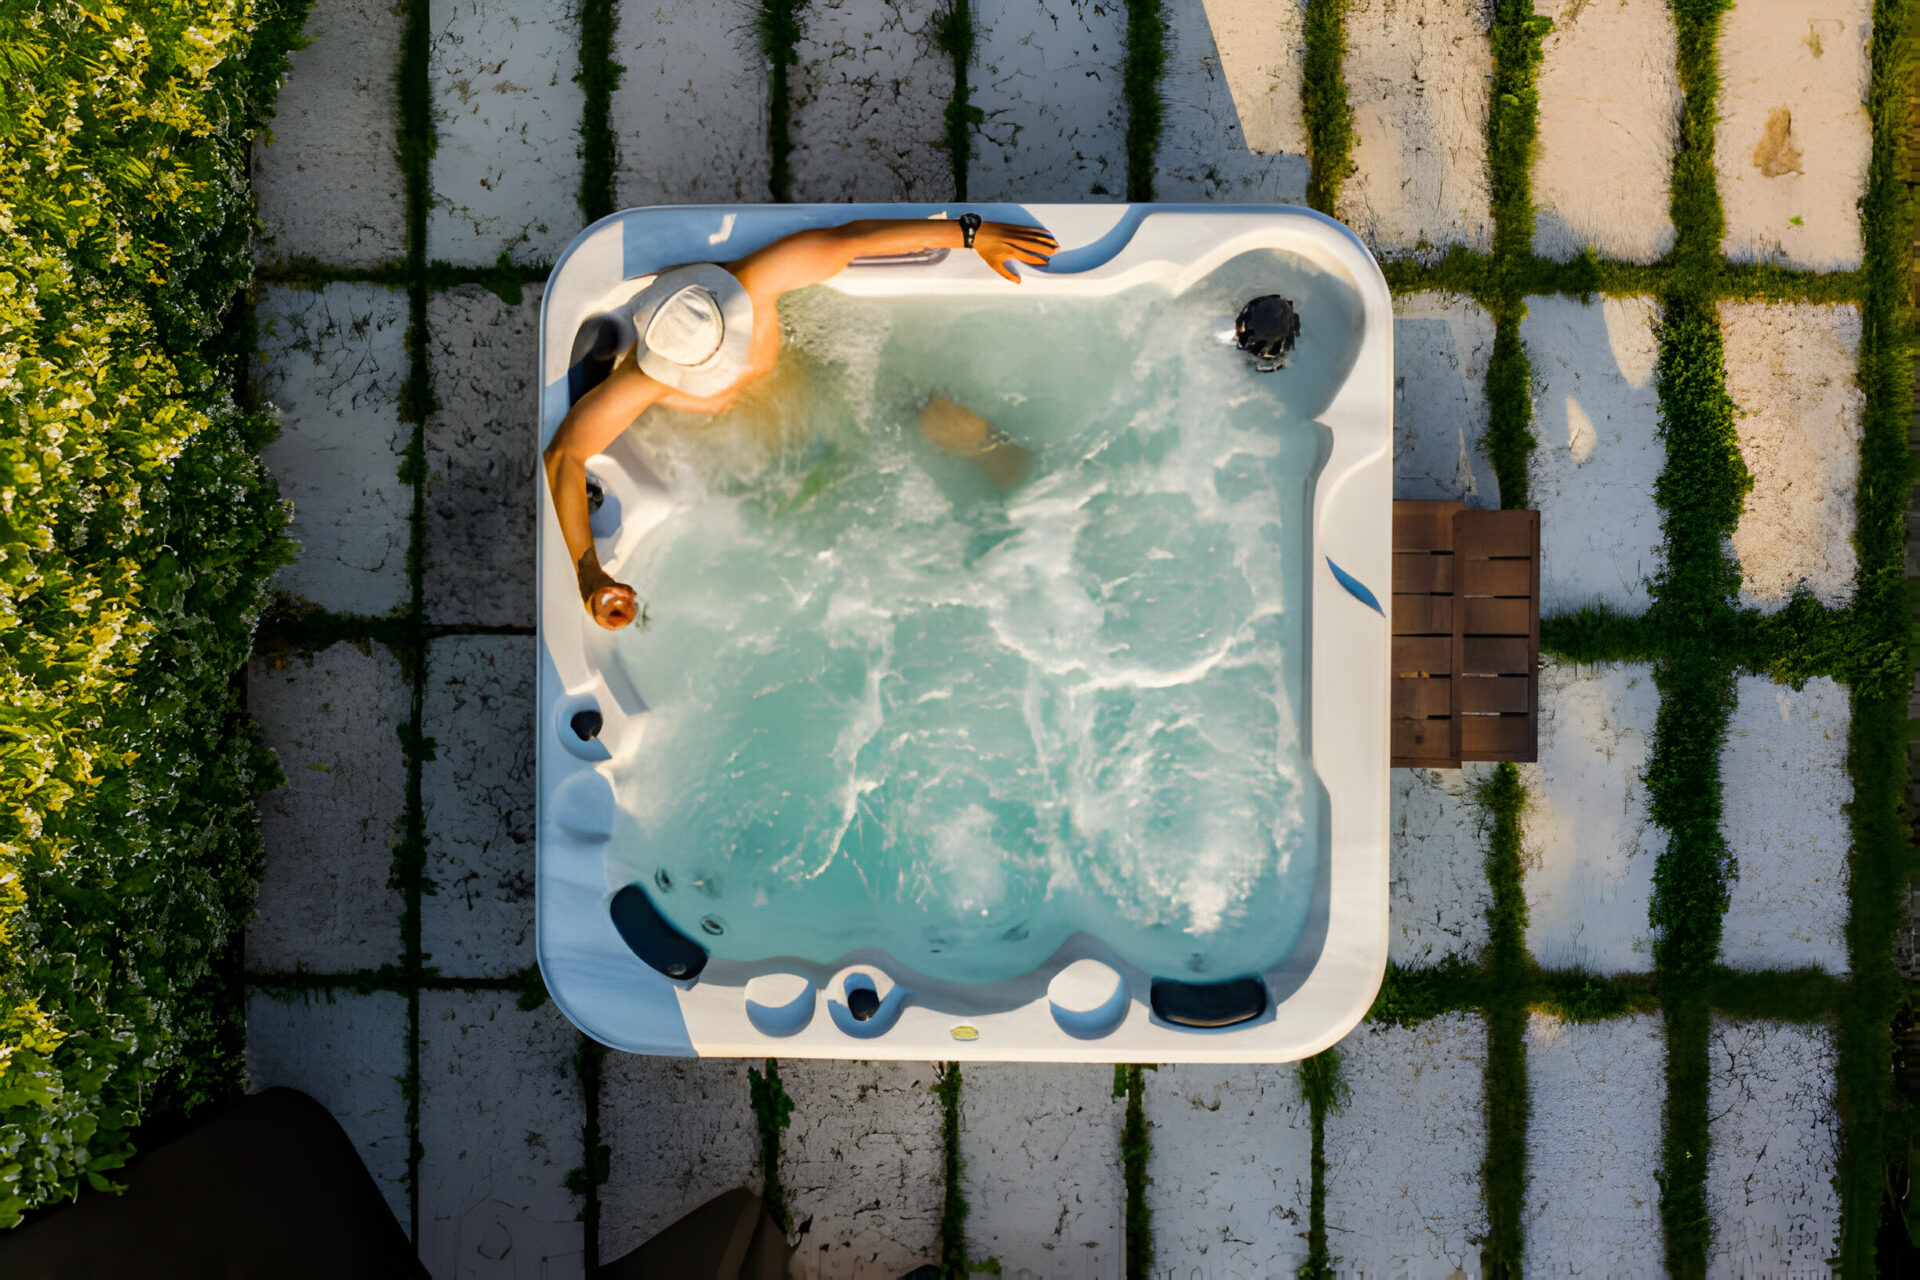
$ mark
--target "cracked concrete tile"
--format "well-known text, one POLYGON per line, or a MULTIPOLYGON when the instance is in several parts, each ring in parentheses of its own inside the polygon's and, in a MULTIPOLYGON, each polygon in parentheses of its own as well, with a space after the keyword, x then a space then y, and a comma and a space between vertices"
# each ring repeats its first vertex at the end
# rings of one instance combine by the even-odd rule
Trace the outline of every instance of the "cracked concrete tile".
POLYGON ((1531 803, 1522 821, 1528 947, 1543 966, 1607 973, 1651 971, 1653 961, 1649 906, 1654 865, 1666 842, 1665 832, 1650 821, 1644 773, 1659 702, 1650 666, 1637 664, 1582 666, 1543 660, 1539 673, 1539 763, 1518 766, 1531 803))
POLYGON ((1665 1096, 1665 1046, 1658 1016, 1634 1016, 1576 1025, 1536 1013, 1529 1020, 1526 1045, 1531 1110, 1527 1136, 1528 1184, 1523 1219, 1527 1275, 1651 1276, 1663 1273, 1664 1245, 1657 1184, 1665 1096))
POLYGON ((1727 390, 1739 411, 1735 421, 1742 456, 1755 481, 1733 534, 1733 549, 1742 569, 1741 600, 1770 612, 1783 607, 1803 582, 1826 607, 1843 607, 1853 592, 1858 563, 1853 541, 1865 396, 1856 380, 1863 321, 1856 307, 1727 302, 1718 307, 1724 336, 1727 390))
POLYGON ((1775 260, 1810 270, 1850 270, 1861 265, 1862 242, 1857 201, 1865 192, 1871 148, 1871 122, 1864 104, 1869 89, 1872 0, 1750 0, 1729 9, 1721 18, 1719 32, 1720 80, 1713 156, 1727 224, 1721 247, 1734 260, 1775 260))
POLYGON ((1172 0, 1164 6, 1168 35, 1166 67, 1160 83, 1163 106, 1163 133, 1156 159, 1155 196, 1161 200, 1304 203, 1309 167, 1301 105, 1303 7, 1295 0, 1172 0))
POLYGON ((429 620, 442 625, 532 628, 535 621, 535 495, 540 482, 537 443, 538 375, 536 365, 541 289, 526 289, 521 304, 511 306, 480 286, 464 286, 429 296, 428 321, 437 408, 426 423, 427 499, 425 598, 429 620))
POLYGON ((601 1139, 610 1147, 609 1181, 601 1187, 600 1257, 609 1264, 714 1197, 744 1185, 761 1188, 759 1136, 751 1107, 747 1063, 733 1060, 660 1058, 614 1052, 604 1060, 600 1108, 601 1139))
POLYGON ((502 976, 534 964, 534 730, 536 690, 536 640, 530 636, 451 636, 434 641, 429 650, 423 733, 434 742, 434 755, 422 768, 422 805, 427 844, 426 874, 436 890, 422 899, 422 942, 434 965, 455 976, 502 976))
POLYGON ((407 1182, 408 1137, 401 1081, 407 1068, 407 1002, 400 994, 301 993, 288 1000, 256 990, 248 995, 246 1034, 247 1090, 254 1093, 278 1085, 295 1089, 318 1100, 342 1125, 404 1232, 411 1230, 411 1212, 407 1182))
POLYGON ((1533 297, 1520 331, 1533 372, 1535 449, 1530 460, 1531 500, 1541 514, 1541 610, 1547 614, 1568 612, 1596 602, 1636 614, 1650 603, 1644 583, 1659 572, 1662 531, 1653 489, 1666 457, 1658 432, 1656 305, 1652 298, 1597 298, 1590 303, 1567 297, 1533 297))
POLYGON ((1669 213, 1671 168, 1682 101, 1677 79, 1676 34, 1672 13, 1662 0, 1629 0, 1595 5, 1586 0, 1543 0, 1535 10, 1553 20, 1554 27, 1543 42, 1538 84, 1539 144, 1532 171, 1535 213, 1534 252, 1564 262, 1591 246, 1606 258, 1650 263, 1666 252, 1675 238, 1669 213))
POLYGON ((1481 443, 1488 418, 1485 383, 1496 331, 1491 315, 1471 300, 1458 294, 1414 293, 1393 298, 1395 376, 1394 421, 1394 497, 1407 500, 1458 500, 1477 508, 1500 508, 1498 484, 1481 443))
POLYGON ((1126 197, 1125 111, 1121 73, 1126 15, 1122 0, 974 0, 977 58, 970 74, 971 104, 984 114, 973 138, 968 190, 973 199, 1033 202, 1119 201, 1126 197))
POLYGON ((964 1068, 960 1103, 963 1191, 970 1208, 966 1231, 970 1257, 997 1259, 1007 1280, 1103 1280, 1120 1272, 1123 1258, 1122 1219, 1125 1199, 1119 1145, 1126 1103, 1112 1096, 1112 1067, 1050 1064, 970 1064, 964 1068))
POLYGON ((790 72, 792 198, 797 201, 838 202, 939 201, 955 190, 951 162, 945 144, 945 110, 953 92, 951 58, 934 46, 934 24, 944 10, 942 0, 813 0, 800 12, 799 64, 790 72))
POLYGON ((1301 1101, 1295 1066, 1171 1064, 1146 1072, 1144 1106, 1153 1137, 1148 1166, 1147 1202, 1152 1214, 1156 1274, 1222 1276, 1294 1274, 1307 1258, 1306 1237, 1310 1194, 1311 1126, 1307 1105, 1301 1101))
POLYGON ((366 266, 404 258, 406 251, 405 182, 397 160, 398 117, 396 79, 405 12, 389 0, 329 0, 315 6, 303 32, 312 43, 290 54, 290 70, 274 102, 274 115, 256 140, 251 159, 252 186, 258 201, 261 230, 256 253, 263 262, 307 258, 337 266, 366 266))
POLYGON ((491 266, 503 252, 520 262, 551 262, 585 224, 578 203, 581 170, 579 131, 584 106, 583 91, 577 83, 579 36, 576 8, 530 0, 431 0, 432 45, 429 57, 438 145, 431 163, 433 202, 428 221, 428 257, 466 265, 491 266))
POLYGON ((1714 1227, 1707 1276, 1722 1280, 1761 1276, 1825 1276, 1838 1249, 1840 1209, 1836 1187, 1840 1134, 1836 1105, 1836 1053, 1833 1032, 1827 1027, 1714 1019, 1710 1042, 1709 1127, 1706 1196, 1714 1227))
POLYGON ((1485 868, 1485 839, 1480 810, 1471 797, 1473 784, 1491 774, 1491 765, 1467 764, 1462 772, 1415 769, 1390 770, 1390 912, 1389 959, 1406 967, 1429 967, 1454 954, 1471 960, 1488 939, 1486 913, 1492 906, 1485 868))
POLYGON ((479 1280, 563 1280, 584 1275, 584 1236, 580 1220, 581 1200, 563 1186, 568 1171, 584 1165, 584 1103, 573 1061, 581 1037, 549 1001, 533 1012, 518 1011, 513 992, 427 991, 420 994, 420 1256, 433 1276, 479 1280))
POLYGON ((1812 679, 1798 692, 1764 677, 1744 676, 1738 680, 1738 699, 1721 752, 1722 804, 1721 830, 1738 868, 1722 925, 1721 959, 1736 969, 1795 968, 1812 964, 1838 975, 1847 972, 1846 928, 1849 914, 1847 860, 1851 837, 1844 808, 1854 797, 1847 761, 1851 706, 1847 689, 1827 677, 1812 679))
POLYGON ((1490 246, 1492 227, 1485 154, 1488 86, 1492 69, 1489 36, 1490 7, 1473 0, 1352 0, 1347 9, 1344 72, 1355 121, 1354 172, 1346 178, 1338 203, 1340 217, 1382 253, 1437 252, 1457 243, 1482 252, 1490 246))
POLYGON ((782 1177, 798 1239, 788 1274, 808 1280, 890 1280, 938 1259, 938 1223, 944 1196, 941 1112, 931 1090, 936 1078, 931 1063, 807 1060, 782 1063, 780 1072, 795 1109, 782 1145, 782 1177))
POLYGON ((658 204, 759 202, 770 199, 768 133, 769 72, 748 5, 707 0, 623 0, 614 37, 613 60, 626 68, 608 104, 610 123, 617 141, 616 202, 624 208, 658 204))
POLYGON ((412 432, 399 419, 398 401, 408 364, 404 343, 408 315, 405 294, 371 285, 343 283, 312 290, 266 285, 256 310, 258 329, 255 388, 261 400, 281 410, 281 433, 261 454, 294 510, 290 533, 302 545, 298 559, 277 573, 274 585, 336 612, 383 615, 405 604, 408 596, 406 556, 411 497, 399 479, 399 466, 412 432))
POLYGON ((1479 1247, 1488 1230, 1480 1172, 1486 1147, 1483 1105, 1486 1028, 1479 1014, 1454 1013, 1409 1028, 1361 1026, 1339 1045, 1351 1098, 1343 1110, 1329 1113, 1325 1123, 1327 1232, 1330 1251, 1355 1275, 1449 1276, 1478 1269, 1479 1247))
POLYGON ((406 805, 406 770, 398 729, 410 717, 410 689, 393 654, 377 645, 363 650, 343 641, 311 657, 295 656, 279 666, 257 657, 248 665, 248 705, 288 777, 288 787, 259 797, 266 860, 257 897, 257 916, 246 932, 247 960, 254 970, 337 972, 374 967, 400 959, 402 896, 389 886, 395 834, 406 805))

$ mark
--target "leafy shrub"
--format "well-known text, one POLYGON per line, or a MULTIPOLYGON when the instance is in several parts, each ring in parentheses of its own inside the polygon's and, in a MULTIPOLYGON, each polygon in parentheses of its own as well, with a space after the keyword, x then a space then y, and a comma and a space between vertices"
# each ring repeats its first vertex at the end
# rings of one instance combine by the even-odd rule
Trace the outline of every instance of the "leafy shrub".
POLYGON ((99 1190, 131 1151, 129 1133, 158 1097, 186 1107, 238 1077, 236 1063, 183 1054, 182 1044, 217 1020, 205 1003, 211 962, 249 911, 260 855, 253 794, 279 776, 233 689, 269 575, 291 555, 276 488, 255 457, 273 423, 237 409, 229 393, 244 327, 228 323, 236 291, 248 283, 252 206, 245 175, 248 140, 276 88, 309 0, 160 0, 126 5, 17 0, 0 8, 0 760, 0 1226, 87 1183, 99 1190))

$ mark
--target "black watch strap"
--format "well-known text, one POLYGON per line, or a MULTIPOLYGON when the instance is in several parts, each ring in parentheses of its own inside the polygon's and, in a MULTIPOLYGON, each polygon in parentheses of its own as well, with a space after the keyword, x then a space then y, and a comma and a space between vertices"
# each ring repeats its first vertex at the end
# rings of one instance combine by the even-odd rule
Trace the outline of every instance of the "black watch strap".
POLYGON ((963 231, 963 243, 966 248, 973 249, 976 234, 983 224, 983 220, 977 213, 967 212, 959 217, 958 222, 963 231))

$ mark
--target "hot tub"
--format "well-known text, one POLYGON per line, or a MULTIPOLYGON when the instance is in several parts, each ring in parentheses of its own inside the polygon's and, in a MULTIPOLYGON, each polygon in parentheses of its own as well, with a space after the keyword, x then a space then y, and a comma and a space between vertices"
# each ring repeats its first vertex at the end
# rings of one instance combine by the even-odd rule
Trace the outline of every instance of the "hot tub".
MULTIPOLYGON (((781 309, 808 389, 731 418, 688 423, 655 413, 592 462, 600 559, 647 602, 647 625, 608 634, 584 613, 544 481, 540 481, 537 953, 552 998, 583 1031, 613 1048, 668 1055, 1095 1061, 1286 1061, 1318 1053, 1356 1025, 1376 993, 1387 955, 1388 594, 1391 589, 1391 312, 1385 281, 1358 239, 1333 221, 1293 207, 975 206, 987 219, 1045 225, 1062 251, 1016 289, 960 251, 864 261, 781 309), (1029 473, 1009 488, 918 436, 913 408, 936 394, 969 405, 1034 455, 1029 473), (1229 339, 1240 303, 1275 292, 1297 303, 1304 327, 1290 367, 1257 373, 1229 339)), ((628 210, 583 231, 557 264, 542 303, 540 441, 549 439, 583 384, 580 356, 649 272, 682 262, 732 260, 795 230, 858 218, 958 215, 936 206, 765 206, 628 210)))

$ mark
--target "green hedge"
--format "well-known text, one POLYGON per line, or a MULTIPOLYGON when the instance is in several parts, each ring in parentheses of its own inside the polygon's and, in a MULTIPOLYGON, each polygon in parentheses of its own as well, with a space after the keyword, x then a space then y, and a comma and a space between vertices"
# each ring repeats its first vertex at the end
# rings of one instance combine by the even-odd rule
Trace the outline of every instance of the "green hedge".
POLYGON ((245 164, 250 133, 272 100, 309 0, 76 5, 16 0, 0 7, 0 641, 0 1226, 105 1178, 131 1152, 130 1131, 157 1107, 184 1109, 239 1082, 238 1047, 214 962, 250 911, 260 856, 254 793, 279 779, 234 684, 270 574, 290 557, 282 503, 255 456, 274 425, 235 406, 231 394, 246 333, 233 299, 248 282, 253 218, 245 164))

